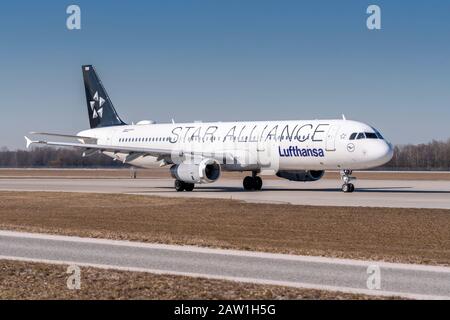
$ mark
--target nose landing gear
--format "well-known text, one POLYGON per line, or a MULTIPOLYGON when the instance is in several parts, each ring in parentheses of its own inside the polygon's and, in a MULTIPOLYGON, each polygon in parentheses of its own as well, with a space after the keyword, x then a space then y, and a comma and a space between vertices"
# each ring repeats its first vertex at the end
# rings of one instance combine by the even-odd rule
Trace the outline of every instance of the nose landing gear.
POLYGON ((352 170, 343 170, 340 172, 341 178, 344 183, 342 186, 342 191, 346 193, 350 193, 354 191, 355 189, 355 187, 353 183, 351 183, 352 180, 356 180, 356 178, 351 176, 352 172, 352 170))
POLYGON ((252 176, 247 176, 244 178, 243 183, 244 190, 248 191, 253 190, 261 190, 262 188, 263 183, 261 178, 255 174, 257 173, 255 172, 253 172, 252 176))

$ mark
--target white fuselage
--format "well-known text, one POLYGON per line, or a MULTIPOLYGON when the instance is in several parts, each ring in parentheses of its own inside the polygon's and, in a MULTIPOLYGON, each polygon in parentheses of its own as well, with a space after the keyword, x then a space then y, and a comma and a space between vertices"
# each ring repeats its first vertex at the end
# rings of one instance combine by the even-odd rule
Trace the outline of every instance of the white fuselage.
MULTIPOLYGON (((269 167, 273 170, 295 170, 366 169, 382 165, 390 160, 393 154, 392 146, 373 128, 363 123, 349 120, 301 120, 297 121, 265 121, 241 122, 181 123, 155 124, 148 123, 100 128, 82 131, 78 135, 98 138, 98 144, 107 145, 137 147, 148 147, 171 151, 177 150, 211 153, 226 153, 232 155, 221 164, 223 169, 231 171, 260 170, 269 167), (359 133, 368 133, 361 137, 357 138, 359 133)), ((162 159, 149 156, 141 156, 128 162, 132 165, 142 167, 150 167, 162 159)), ((103 152, 111 157, 124 161, 126 154, 103 152)))

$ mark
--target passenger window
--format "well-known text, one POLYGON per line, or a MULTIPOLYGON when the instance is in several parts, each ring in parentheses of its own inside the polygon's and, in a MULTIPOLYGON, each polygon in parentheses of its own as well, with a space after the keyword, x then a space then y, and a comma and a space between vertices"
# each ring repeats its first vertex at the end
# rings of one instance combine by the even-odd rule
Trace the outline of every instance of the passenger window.
POLYGON ((359 133, 357 137, 357 139, 364 139, 365 137, 364 133, 359 133))
POLYGON ((354 140, 356 138, 357 134, 356 132, 351 134, 349 139, 352 140, 354 140))

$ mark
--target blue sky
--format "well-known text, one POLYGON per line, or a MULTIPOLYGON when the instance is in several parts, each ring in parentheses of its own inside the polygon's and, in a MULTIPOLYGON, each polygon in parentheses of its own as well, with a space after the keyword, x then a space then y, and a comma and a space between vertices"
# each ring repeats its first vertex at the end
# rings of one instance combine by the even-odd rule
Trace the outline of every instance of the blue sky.
POLYGON ((150 119, 166 123, 173 117, 178 121, 303 119, 338 118, 343 113, 349 118, 373 124, 393 143, 417 143, 450 138, 450 1, 442 0, 422 1, 368 1, 357 0, 337 1, 236 0, 86 1, 18 1, 2 3, 0 13, 0 100, 2 121, 0 146, 24 148, 23 135, 32 130, 73 133, 89 127, 81 73, 81 64, 94 64, 120 116, 128 122, 150 119), (380 5, 382 12, 382 30, 370 31, 366 28, 366 8, 371 4, 380 5), (74 3, 81 7, 82 30, 70 31, 66 28, 66 7, 74 3))

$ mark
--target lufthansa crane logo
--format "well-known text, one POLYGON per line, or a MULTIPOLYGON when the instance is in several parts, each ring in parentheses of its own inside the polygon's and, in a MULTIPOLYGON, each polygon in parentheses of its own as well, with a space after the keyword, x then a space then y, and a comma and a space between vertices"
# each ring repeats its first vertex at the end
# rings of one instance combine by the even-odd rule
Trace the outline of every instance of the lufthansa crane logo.
POLYGON ((93 113, 92 118, 94 119, 98 117, 102 118, 103 112, 103 107, 102 107, 105 102, 105 99, 100 96, 99 97, 98 91, 96 91, 93 97, 93 99, 94 100, 90 101, 90 106, 92 110, 93 113))
POLYGON ((355 145, 353 143, 349 143, 347 146, 347 150, 350 152, 354 152, 355 150, 355 145))

